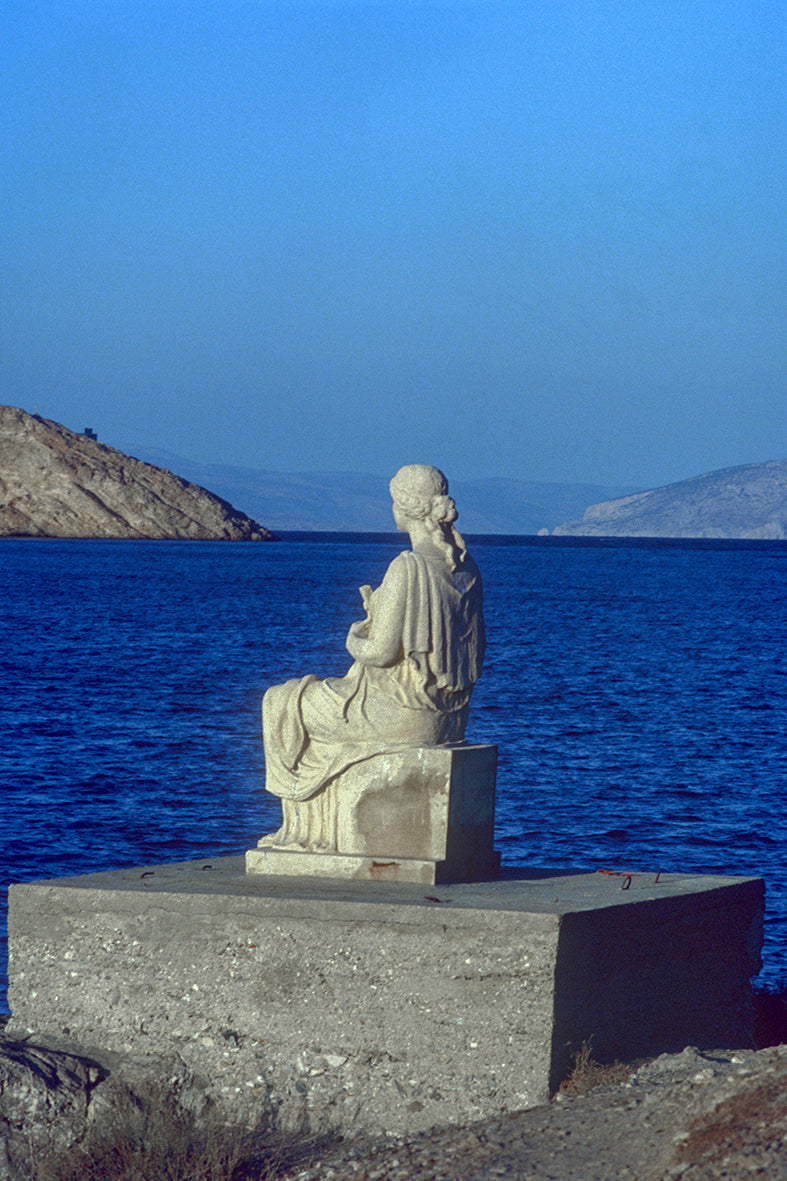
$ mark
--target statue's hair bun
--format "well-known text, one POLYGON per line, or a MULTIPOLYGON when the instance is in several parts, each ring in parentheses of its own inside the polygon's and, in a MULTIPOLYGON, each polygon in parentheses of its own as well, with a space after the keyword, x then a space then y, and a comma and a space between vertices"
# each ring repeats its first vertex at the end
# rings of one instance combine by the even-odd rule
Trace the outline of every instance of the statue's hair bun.
POLYGON ((458 514, 454 500, 449 495, 437 495, 432 498, 430 517, 441 524, 450 524, 457 519, 458 514))

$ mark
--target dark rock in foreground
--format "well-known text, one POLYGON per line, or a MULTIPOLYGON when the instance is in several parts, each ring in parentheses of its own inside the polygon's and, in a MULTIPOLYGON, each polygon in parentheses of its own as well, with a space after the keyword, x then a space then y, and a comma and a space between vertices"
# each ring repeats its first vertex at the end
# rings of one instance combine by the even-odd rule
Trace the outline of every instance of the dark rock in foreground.
POLYGON ((554 529, 554 535, 771 540, 787 540, 787 461, 771 461, 763 463, 728 468, 659 488, 592 505, 586 511, 582 520, 560 525, 554 529))
POLYGON ((198 1081, 176 1062, 90 1052, 78 1047, 65 1048, 40 1040, 15 1041, 0 1035, 0 1181, 76 1181, 81 1178, 121 1181, 144 1177, 189 1181, 194 1177, 230 1181, 235 1163, 252 1148, 241 1124, 228 1127, 214 1118, 198 1081))
POLYGON ((50 1154, 68 1150, 85 1138, 89 1124, 88 1110, 95 1087, 109 1073, 96 1063, 80 1056, 56 1051, 46 1046, 9 1041, 0 1037, 0 1180, 35 1176, 36 1165, 50 1154))
POLYGON ((4 405, 0 409, 0 536, 193 540, 271 540, 271 532, 212 493, 169 472, 126 455, 86 435, 77 434, 59 424, 4 405))

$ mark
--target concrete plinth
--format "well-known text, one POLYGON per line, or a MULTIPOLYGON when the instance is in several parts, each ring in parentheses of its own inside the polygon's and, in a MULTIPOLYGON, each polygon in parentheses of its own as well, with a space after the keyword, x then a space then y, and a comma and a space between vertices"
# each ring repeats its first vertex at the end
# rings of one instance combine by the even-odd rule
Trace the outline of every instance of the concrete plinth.
POLYGON ((379 753, 350 766, 317 797, 300 802, 284 801, 286 827, 294 832, 319 830, 328 847, 318 850, 278 845, 266 836, 246 856, 246 871, 252 873, 430 884, 478 880, 496 873, 501 857, 493 850, 497 749, 494 745, 460 745, 437 747, 408 747, 379 753))
POLYGON ((571 1069, 572 1056, 588 1041, 601 1062, 679 1050, 688 1043, 703 1048, 752 1044, 748 979, 758 969, 763 897, 761 879, 636 874, 625 891, 622 878, 593 874, 507 877, 482 883, 427 887, 413 883, 348 882, 247 875, 242 857, 120 871, 10 887, 10 1035, 34 1032, 115 1050, 177 1055, 197 1073, 217 1099, 248 1110, 249 1120, 273 1111, 285 1127, 404 1132, 544 1103, 571 1069))

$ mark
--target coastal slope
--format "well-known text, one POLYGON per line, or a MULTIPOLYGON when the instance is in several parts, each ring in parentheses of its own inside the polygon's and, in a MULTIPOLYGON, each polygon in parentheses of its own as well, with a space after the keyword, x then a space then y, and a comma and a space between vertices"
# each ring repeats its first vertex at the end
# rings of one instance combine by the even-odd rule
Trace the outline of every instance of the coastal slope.
POLYGON ((272 533, 216 495, 165 470, 133 458, 86 435, 78 434, 55 422, 10 406, 0 406, 0 536, 198 540, 270 540, 272 533))
POLYGON ((787 540, 787 461, 774 461, 731 467, 651 490, 591 505, 581 520, 559 525, 552 532, 558 536, 584 536, 787 540))

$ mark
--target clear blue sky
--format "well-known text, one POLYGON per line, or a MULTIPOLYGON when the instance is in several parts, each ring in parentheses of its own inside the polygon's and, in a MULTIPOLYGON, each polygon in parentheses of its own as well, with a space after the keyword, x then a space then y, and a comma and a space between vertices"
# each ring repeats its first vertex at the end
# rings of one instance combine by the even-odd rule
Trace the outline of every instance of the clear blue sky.
POLYGON ((230 0, 26 3, 4 0, 2 20, 2 400, 122 446, 142 441, 195 459, 287 471, 340 470, 387 474, 406 461, 434 462, 456 480, 503 474, 524 479, 658 485, 717 468, 787 456, 787 136, 787 13, 783 1, 545 0, 541 3, 234 3, 230 0))

